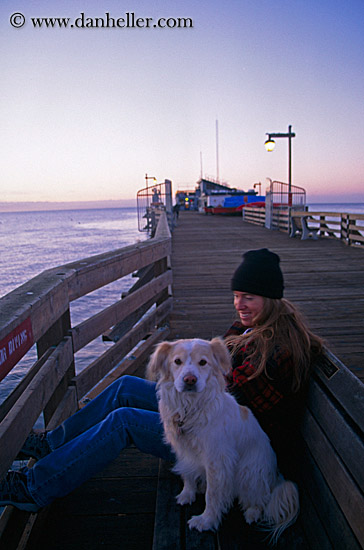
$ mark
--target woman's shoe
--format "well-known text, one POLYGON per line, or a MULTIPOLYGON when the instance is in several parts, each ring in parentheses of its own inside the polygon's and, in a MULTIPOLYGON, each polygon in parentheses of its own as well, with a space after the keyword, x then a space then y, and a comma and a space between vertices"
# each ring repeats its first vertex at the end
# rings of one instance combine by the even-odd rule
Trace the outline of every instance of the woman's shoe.
POLYGON ((21 510, 32 512, 38 511, 40 507, 35 502, 28 491, 26 475, 19 471, 14 471, 10 470, 2 481, 0 481, 0 507, 8 505, 11 505, 21 510))
POLYGON ((32 430, 28 436, 17 456, 17 460, 23 460, 31 458, 38 460, 48 455, 51 451, 50 447, 47 440, 47 431, 37 432, 32 430))

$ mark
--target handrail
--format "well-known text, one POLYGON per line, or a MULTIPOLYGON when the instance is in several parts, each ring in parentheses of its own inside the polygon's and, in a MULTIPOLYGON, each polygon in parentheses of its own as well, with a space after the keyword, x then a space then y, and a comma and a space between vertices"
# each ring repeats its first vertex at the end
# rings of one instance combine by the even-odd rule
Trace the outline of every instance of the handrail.
POLYGON ((336 238, 351 246, 364 246, 364 214, 354 213, 331 212, 321 211, 295 211, 293 214, 297 216, 309 216, 310 220, 310 225, 314 228, 319 230, 319 235, 322 237, 327 237, 336 238))
MULTIPOLYGON (((169 226, 172 230, 174 223, 172 204, 172 182, 166 179, 163 183, 159 183, 154 182, 154 184, 138 191, 137 198, 138 230, 142 232, 145 231, 152 236, 154 236, 159 220, 159 218, 162 212, 166 212, 166 213, 169 226)), ((146 177, 146 182, 149 179, 155 179, 146 177)))
MULTIPOLYGON (((272 208, 272 216, 274 220, 273 228, 287 232, 289 225, 289 216, 309 216, 311 227, 318 230, 321 237, 338 239, 350 246, 364 247, 364 214, 354 213, 316 211, 282 208, 272 208)), ((265 224, 266 208, 255 208, 248 205, 243 208, 243 219, 248 222, 264 226, 265 224)))
POLYGON ((140 367, 154 344, 168 335, 168 329, 165 325, 172 308, 170 292, 173 274, 169 268, 169 257, 171 253, 171 236, 165 214, 163 212, 154 238, 133 245, 51 269, 44 272, 0 299, 1 316, 0 325, 0 347, 3 351, 0 367, 6 375, 35 342, 37 346, 38 359, 15 389, 0 406, 0 476, 4 475, 15 458, 29 432, 41 413, 48 428, 54 427, 80 407, 86 394, 116 367, 119 376, 125 372, 133 372, 140 367), (75 326, 71 324, 70 302, 136 271, 139 279, 125 297, 75 326), (123 336, 93 361, 80 373, 75 375, 74 354, 89 342, 121 322, 125 323, 132 318, 128 328, 123 336), (126 359, 133 349, 133 358, 126 359), (149 277, 142 277, 146 269, 149 277))

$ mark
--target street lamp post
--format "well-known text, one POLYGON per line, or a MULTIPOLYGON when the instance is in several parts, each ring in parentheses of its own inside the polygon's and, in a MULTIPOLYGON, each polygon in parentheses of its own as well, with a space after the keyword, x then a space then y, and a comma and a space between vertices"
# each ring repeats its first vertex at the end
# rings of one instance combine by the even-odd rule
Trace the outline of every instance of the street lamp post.
POLYGON ((157 185, 157 179, 154 177, 148 176, 146 173, 145 175, 146 185, 148 188, 148 180, 153 180, 155 185, 156 183, 157 185))
POLYGON ((292 147, 291 140, 295 137, 295 133, 292 132, 292 127, 290 124, 288 128, 288 133, 267 133, 268 138, 265 142, 265 147, 268 152, 272 152, 275 146, 275 142, 273 138, 288 138, 288 147, 289 145, 288 154, 288 174, 289 196, 289 202, 291 206, 292 197, 291 193, 292 183, 292 147))
POLYGON ((291 227, 291 219, 292 197, 292 145, 291 140, 295 137, 295 133, 292 132, 292 127, 290 124, 288 128, 288 133, 267 133, 268 138, 265 142, 265 147, 268 152, 272 152, 275 146, 275 142, 273 138, 288 138, 288 215, 288 233, 290 233, 291 227))

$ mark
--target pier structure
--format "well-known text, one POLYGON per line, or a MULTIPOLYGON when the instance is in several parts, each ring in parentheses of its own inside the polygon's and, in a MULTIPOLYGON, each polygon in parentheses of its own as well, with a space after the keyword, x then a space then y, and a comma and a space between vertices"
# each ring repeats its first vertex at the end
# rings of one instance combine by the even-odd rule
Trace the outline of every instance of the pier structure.
MULTIPOLYGON (((208 339, 223 334, 235 318, 230 281, 232 274, 241 261, 243 252, 252 249, 267 248, 279 254, 285 279, 285 297, 298 305, 307 318, 313 331, 325 339, 330 350, 363 382, 364 376, 364 265, 363 250, 347 246, 338 240, 330 239, 306 240, 290 239, 287 234, 251 224, 239 217, 207 216, 188 211, 181 213, 172 237, 172 248, 170 260, 173 276, 172 286, 173 308, 169 316, 169 339, 199 337, 208 339)), ((103 471, 66 497, 58 500, 50 507, 37 515, 15 514, 4 529, 8 548, 68 550, 78 549, 121 548, 125 550, 152 550, 159 461, 132 448, 126 450, 103 471), (25 526, 22 546, 17 543, 12 546, 12 534, 22 520, 25 526)))

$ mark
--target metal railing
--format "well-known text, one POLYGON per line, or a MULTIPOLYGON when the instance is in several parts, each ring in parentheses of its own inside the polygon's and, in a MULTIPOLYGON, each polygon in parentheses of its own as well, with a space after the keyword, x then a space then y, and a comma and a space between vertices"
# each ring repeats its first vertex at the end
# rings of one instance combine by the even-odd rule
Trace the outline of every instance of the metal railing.
MULTIPOLYGON (((138 230, 141 232, 146 232, 153 237, 158 223, 159 218, 162 212, 166 212, 169 227, 172 231, 174 222, 173 218, 172 195, 172 185, 171 181, 166 179, 163 183, 154 183, 137 192, 137 204, 138 230)), ((156 180, 147 176, 145 176, 147 184, 149 179, 156 180)))
POLYGON ((306 190, 303 188, 278 181, 273 181, 268 177, 269 185, 266 191, 266 220, 265 224, 268 229, 282 229, 282 224, 285 224, 285 220, 287 220, 287 225, 283 228, 289 231, 290 227, 290 213, 292 209, 297 209, 304 210, 306 207, 306 190))

